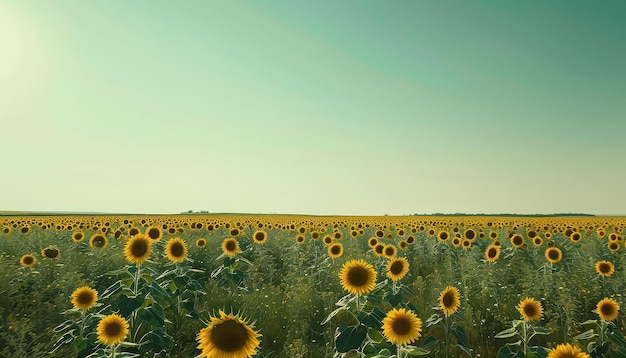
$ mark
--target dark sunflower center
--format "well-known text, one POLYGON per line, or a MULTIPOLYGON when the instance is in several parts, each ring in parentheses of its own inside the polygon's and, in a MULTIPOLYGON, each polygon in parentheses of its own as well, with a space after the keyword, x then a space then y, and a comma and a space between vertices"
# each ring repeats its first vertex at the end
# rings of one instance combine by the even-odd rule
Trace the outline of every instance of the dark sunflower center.
POLYGON ((143 240, 136 240, 131 247, 131 251, 132 255, 136 257, 140 257, 144 256, 147 252, 149 247, 147 242, 143 240))
POLYGON ((384 246, 379 244, 375 247, 375 251, 379 254, 382 254, 384 250, 384 246))
POLYGON ((393 331, 398 335, 404 335, 410 332, 411 328, 411 324, 408 319, 404 318, 398 318, 393 321, 392 327, 393 331))
POLYGON ((354 267, 349 270, 348 275, 348 282, 353 286, 361 286, 365 285, 368 281, 369 277, 369 274, 366 268, 360 267, 354 267))
POLYGON ((105 326, 105 332, 107 337, 117 337, 122 331, 122 326, 117 322, 111 322, 105 326))
POLYGON ((392 247, 386 247, 385 249, 385 253, 387 256, 391 256, 395 253, 395 249, 392 247))
POLYGON ((603 315, 609 316, 613 315, 615 311, 613 305, 609 304, 602 304, 600 308, 600 312, 601 311, 603 315))
POLYGON ((199 247, 202 247, 206 245, 206 242, 203 240, 199 240, 197 244, 198 244, 199 247))
POLYGON ((230 241, 228 241, 225 246, 226 246, 227 251, 229 251, 231 252, 236 250, 236 242, 232 240, 230 241))
POLYGON ((133 228, 129 230, 129 234, 130 236, 134 236, 138 234, 139 233, 138 229, 134 228, 133 228))
POLYGON ((88 304, 92 302, 93 298, 92 294, 89 292, 82 292, 78 295, 77 300, 80 304, 88 304))
POLYGON ((34 259, 34 257, 30 256, 25 256, 23 260, 24 264, 29 265, 31 265, 33 263, 34 259))
POLYGON ((517 246, 521 246, 523 243, 523 238, 520 236, 514 236, 513 239, 513 244, 517 246))
POLYGON ((265 237, 266 236, 262 233, 257 233, 254 238, 257 241, 264 241, 265 237))
POLYGON ((473 230, 469 230, 465 232, 465 237, 470 240, 474 239, 475 235, 475 232, 473 230))
POLYGON ((599 268, 600 272, 605 274, 610 272, 610 265, 609 265, 606 263, 601 263, 599 266, 599 268))
POLYGON ((151 228, 147 233, 150 238, 154 240, 158 239, 160 235, 159 229, 157 228, 151 228))
POLYGON ((442 298, 442 302, 444 306, 444 307, 448 308, 453 306, 454 300, 454 298, 452 292, 447 292, 442 298))
POLYGON ((390 267, 390 269, 389 269, 392 274, 397 275, 401 273, 404 267, 404 265, 402 261, 395 261, 390 267))
POLYGON ((78 233, 74 235, 76 241, 77 240, 81 240, 83 237, 84 236, 80 233, 78 233))
POLYGON ((101 236, 98 236, 94 238, 93 242, 93 246, 98 247, 103 247, 105 243, 105 238, 101 236))
POLYGON ((213 344, 222 351, 231 352, 237 351, 244 347, 248 338, 248 333, 246 329, 242 324, 232 320, 228 320, 213 327, 211 338, 213 344))
POLYGON ((551 260, 555 260, 559 259, 559 252, 555 250, 550 250, 548 254, 548 255, 551 260))
POLYGON ((442 240, 446 240, 448 238, 448 234, 445 232, 443 232, 439 234, 439 238, 442 240))
POLYGON ((491 258, 495 258, 497 253, 497 249, 494 247, 493 247, 489 249, 488 253, 488 257, 491 258))
POLYGON ((537 310, 536 307, 532 304, 526 304, 523 309, 527 317, 533 317, 537 314, 537 310))
POLYGON ((56 258, 58 256, 59 252, 57 249, 46 249, 45 252, 45 256, 48 258, 56 258))
POLYGON ((341 251, 341 247, 339 246, 332 246, 331 249, 331 253, 334 255, 338 255, 341 251))
POLYGON ((172 256, 177 257, 182 257, 184 254, 184 248, 182 244, 177 242, 170 247, 170 252, 172 256))

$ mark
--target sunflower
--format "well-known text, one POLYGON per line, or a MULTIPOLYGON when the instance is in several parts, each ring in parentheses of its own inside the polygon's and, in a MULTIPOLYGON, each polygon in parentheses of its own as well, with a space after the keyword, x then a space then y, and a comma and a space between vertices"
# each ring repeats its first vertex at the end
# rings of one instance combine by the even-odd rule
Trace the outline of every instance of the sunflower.
POLYGON ((161 229, 159 227, 155 226, 150 226, 146 231, 146 233, 145 233, 148 237, 154 241, 157 241, 161 239, 163 234, 161 229))
POLYGON ((540 302, 532 298, 527 297, 521 301, 518 306, 516 306, 517 310, 521 313, 522 317, 527 321, 531 321, 540 320, 542 315, 543 308, 540 302))
POLYGON ((515 248, 519 248, 523 247, 524 243, 524 237, 518 234, 515 234, 511 236, 510 240, 512 244, 515 248))
POLYGON ((252 325, 248 325, 245 321, 231 313, 227 315, 221 310, 219 312, 220 317, 211 317, 211 321, 208 326, 200 330, 196 338, 199 344, 197 348, 202 350, 200 357, 215 358, 248 358, 255 355, 260 342, 257 337, 262 336, 254 330, 252 325))
POLYGON ((383 256, 388 257, 386 258, 391 258, 395 257, 397 251, 395 246, 391 245, 386 245, 383 251, 383 256))
POLYGON ((127 321, 122 317, 114 313, 101 319, 97 327, 97 332, 99 341, 107 345, 112 345, 121 343, 124 340, 128 333, 129 325, 127 321))
POLYGON ((472 247, 472 241, 468 239, 464 239, 461 241, 461 245, 463 249, 468 249, 472 247))
POLYGON ((540 247, 543 243, 543 239, 539 236, 535 236, 532 240, 535 247, 540 247))
POLYGON ((202 248, 206 246, 206 240, 204 238, 200 238, 196 240, 196 245, 198 248, 202 248))
POLYGON ((338 258, 342 256, 343 252, 343 247, 341 243, 337 243, 330 245, 328 248, 328 253, 331 258, 338 258))
POLYGON ((35 256, 28 254, 24 255, 23 255, 20 260, 20 264, 25 267, 33 267, 36 262, 36 260, 35 256))
POLYGON ((491 231, 489 234, 490 239, 494 240, 498 238, 498 233, 495 231, 491 231))
POLYGON ((401 240, 403 241, 398 242, 398 248, 403 251, 407 249, 409 244, 408 243, 406 240, 401 240))
POLYGON ((581 351, 581 349, 568 343, 569 344, 560 344, 550 351, 547 358, 589 358, 588 354, 581 351))
POLYGON ((165 250, 168 260, 175 263, 183 262, 187 255, 187 247, 184 241, 177 237, 171 239, 166 243, 165 250))
POLYGON ((74 232, 72 236, 72 240, 75 242, 79 242, 83 241, 85 237, 83 233, 84 232, 74 232))
POLYGON ((455 287, 451 286, 447 286, 441 293, 439 297, 439 305, 443 311, 446 316, 448 316, 456 312, 460 306, 460 294, 459 290, 455 287))
POLYGON ((460 246, 462 242, 460 238, 456 237, 455 236, 452 240, 452 246, 454 247, 458 247, 460 246))
POLYGON ((138 228, 133 227, 128 230, 128 235, 131 236, 131 237, 136 235, 140 233, 138 228))
POLYGON ((383 325, 382 326, 383 334, 389 342, 400 345, 404 345, 412 343, 421 337, 422 321, 411 311, 404 308, 396 309, 394 308, 387 313, 385 318, 382 321, 383 325))
POLYGON ((98 294, 96 290, 86 286, 84 286, 77 289, 72 293, 71 298, 72 305, 77 309, 86 310, 94 306, 98 298, 98 294))
POLYGON ((611 262, 607 261, 599 261, 595 263, 595 268, 598 274, 605 277, 611 276, 615 271, 614 266, 611 262))
POLYGON ((105 235, 97 233, 97 234, 92 235, 89 241, 89 243, 90 247, 103 248, 107 247, 108 241, 108 240, 105 235))
POLYGON ((499 259, 501 248, 500 250, 500 246, 492 245, 491 245, 486 249, 485 254, 485 256, 486 260, 490 262, 494 262, 499 259))
POLYGON ((52 259, 57 258, 60 256, 60 252, 59 249, 53 246, 49 246, 49 247, 42 249, 41 253, 43 257, 52 259))
POLYGON ((610 251, 615 252, 619 251, 620 247, 620 245, 618 241, 610 241, 608 245, 608 247, 610 251))
POLYGON ((472 229, 467 229, 469 230, 465 230, 464 235, 465 239, 470 240, 474 240, 476 237, 476 232, 472 229))
POLYGON ((297 235, 295 239, 298 244, 303 244, 305 241, 305 236, 301 234, 299 235, 297 235))
POLYGON ((555 247, 549 247, 545 252, 545 256, 547 260, 551 263, 558 263, 562 258, 562 252, 559 248, 555 247))
POLYGON ((570 237, 569 237, 572 242, 579 242, 581 238, 582 238, 580 233, 579 232, 575 232, 571 234, 570 237))
POLYGON ((377 273, 371 264, 366 263, 364 260, 351 260, 343 264, 342 268, 339 274, 341 284, 344 290, 359 295, 367 293, 373 290, 375 286, 377 273))
POLYGON ((378 256, 383 256, 385 247, 385 244, 379 243, 373 248, 374 253, 378 256))
POLYGON ((265 231, 261 230, 254 232, 253 236, 253 241, 258 244, 263 244, 266 242, 267 238, 267 234, 265 231))
POLYGON ((323 242, 327 245, 329 245, 334 242, 333 241, 332 237, 330 235, 326 235, 325 237, 324 235, 323 242))
POLYGON ((235 238, 227 238, 223 240, 222 245, 222 249, 224 254, 228 256, 235 256, 235 254, 240 253, 241 253, 238 242, 235 238))
POLYGON ((374 248, 378 243, 378 239, 375 237, 371 237, 368 241, 368 245, 370 248, 374 248))
POLYGON ((401 279, 408 273, 409 267, 409 262, 404 258, 395 258, 388 261, 387 266, 387 276, 394 281, 397 281, 401 279))
POLYGON ((614 299, 606 297, 599 302, 598 303, 595 311, 599 316, 600 318, 606 321, 612 321, 616 319, 618 315, 618 312, 620 307, 618 303, 614 299))
POLYGON ((126 259, 130 262, 139 264, 145 262, 149 257, 151 253, 152 249, 152 241, 147 235, 143 234, 138 234, 131 237, 126 243, 125 247, 124 252, 126 259))
POLYGON ((449 238, 450 237, 448 232, 446 231, 440 231, 438 235, 438 240, 441 242, 446 242, 449 238))

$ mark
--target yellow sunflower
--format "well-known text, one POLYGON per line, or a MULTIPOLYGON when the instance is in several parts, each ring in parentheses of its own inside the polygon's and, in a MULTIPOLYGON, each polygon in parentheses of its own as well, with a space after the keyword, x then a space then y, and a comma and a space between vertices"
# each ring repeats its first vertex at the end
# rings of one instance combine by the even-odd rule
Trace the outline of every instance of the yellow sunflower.
POLYGON ((85 237, 83 233, 84 232, 74 232, 72 236, 72 240, 75 242, 79 242, 83 241, 85 237))
POLYGON ((441 242, 446 242, 449 238, 450 237, 448 232, 446 231, 440 231, 438 235, 438 240, 441 242))
POLYGON ((570 344, 559 344, 553 349, 548 354, 547 358, 589 358, 588 354, 581 351, 581 349, 577 347, 570 344))
POLYGON ((602 319, 606 321, 612 321, 617 318, 620 307, 619 305, 613 298, 605 298, 598 302, 597 307, 595 311, 599 316, 602 319))
POLYGON ((562 251, 556 247, 550 247, 546 249, 545 254, 546 259, 551 263, 558 263, 562 258, 562 251))
POLYGON ((255 331, 253 325, 250 325, 242 319, 232 314, 226 315, 221 309, 219 312, 220 317, 211 317, 211 321, 208 326, 200 330, 196 338, 199 344, 197 348, 202 351, 200 357, 215 358, 249 358, 256 354, 256 350, 260 343, 258 337, 262 335, 255 331))
POLYGON ((163 234, 161 229, 159 227, 155 226, 150 226, 146 231, 145 235, 146 235, 151 239, 154 241, 157 241, 161 239, 163 234))
POLYGON ((121 343, 126 337, 128 333, 129 325, 127 321, 122 317, 116 314, 112 314, 101 319, 97 327, 97 332, 99 341, 107 345, 112 345, 121 343))
POLYGON ((387 312, 385 319, 382 320, 383 325, 382 326, 383 334, 389 342, 401 345, 411 344, 412 343, 421 337, 422 321, 411 311, 404 308, 396 309, 395 308, 387 312))
POLYGON ((103 248, 107 247, 108 241, 108 240, 105 235, 99 233, 95 233, 97 234, 92 235, 89 241, 89 243, 90 247, 103 248))
POLYGON ((375 237, 371 237, 368 241, 368 245, 370 248, 374 248, 378 243, 378 239, 375 237))
POLYGON ((460 294, 459 290, 455 287, 451 286, 447 286, 441 293, 439 297, 439 305, 443 311, 446 316, 448 316, 456 312, 460 306, 460 294))
POLYGON ((206 246, 206 240, 204 238, 200 238, 196 240, 196 245, 198 248, 202 248, 206 246))
POLYGON ((492 245, 491 245, 486 249, 485 254, 485 256, 486 260, 490 262, 494 262, 499 259, 500 254, 501 250, 500 246, 492 245))
POLYGON ((611 276, 615 271, 614 266, 611 262, 607 261, 599 261, 595 263, 595 268, 598 274, 605 277, 611 276))
POLYGON ((85 286, 84 286, 77 289, 72 293, 71 298, 72 305, 77 309, 86 310, 94 306, 96 303, 98 297, 98 293, 95 289, 85 286))
POLYGON ((235 256, 235 254, 240 253, 241 253, 238 242, 235 238, 227 238, 223 240, 222 245, 222 249, 224 254, 228 256, 235 256))
POLYGON ((36 261, 36 260, 35 256, 28 254, 24 255, 23 255, 20 260, 20 264, 25 267, 32 267, 35 265, 36 261))
POLYGON ((60 257, 60 253, 59 249, 53 246, 48 246, 50 247, 44 248, 41 252, 42 256, 46 258, 52 258, 50 259, 58 258, 60 257))
POLYGON ((397 251, 395 246, 391 245, 386 245, 383 251, 383 256, 388 257, 386 258, 391 258, 395 257, 397 251))
POLYGON ((387 276, 394 281, 397 281, 401 279, 408 273, 409 267, 409 263, 406 259, 401 257, 402 258, 395 258, 388 261, 387 266, 387 276))
POLYGON ((518 306, 516 306, 517 310, 521 313, 522 317, 527 321, 533 321, 540 320, 542 315, 543 310, 542 306, 540 302, 532 298, 527 297, 521 301, 518 306))
POLYGON ((610 251, 615 252, 619 251, 620 247, 620 245, 618 241, 610 241, 608 245, 608 247, 610 251))
POLYGON ((126 243, 124 251, 125 256, 127 261, 139 264, 145 262, 149 257, 151 253, 152 249, 152 240, 146 235, 142 234, 138 234, 131 237, 126 243))
POLYGON ((187 255, 187 247, 184 241, 177 237, 169 240, 168 241, 165 247, 165 252, 169 261, 176 263, 179 263, 184 261, 187 255))
POLYGON ((342 268, 339 274, 340 281, 343 289, 351 293, 359 295, 368 293, 373 290, 375 286, 377 273, 372 265, 367 263, 363 260, 351 260, 343 264, 342 268))
POLYGON ((259 230, 254 233, 252 237, 254 242, 258 244, 263 244, 266 242, 267 238, 268 237, 266 232, 262 230, 259 230))
POLYGON ((328 253, 330 257, 334 259, 337 258, 341 257, 343 253, 343 247, 341 243, 336 243, 329 246, 328 247, 328 253))
POLYGON ((524 246, 524 237, 518 234, 515 234, 511 236, 510 240, 512 244, 515 248, 520 248, 524 246))

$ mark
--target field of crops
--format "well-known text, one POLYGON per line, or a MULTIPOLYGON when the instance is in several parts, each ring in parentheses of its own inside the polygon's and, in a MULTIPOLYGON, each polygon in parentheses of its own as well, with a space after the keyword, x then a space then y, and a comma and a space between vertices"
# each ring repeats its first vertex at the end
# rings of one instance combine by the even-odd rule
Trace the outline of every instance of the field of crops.
POLYGON ((166 216, 0 216, 0 357, 315 357, 545 357, 626 357, 625 316, 621 313, 626 285, 623 235, 626 217, 574 217, 552 218, 503 217, 340 217, 241 215, 178 215, 166 216))

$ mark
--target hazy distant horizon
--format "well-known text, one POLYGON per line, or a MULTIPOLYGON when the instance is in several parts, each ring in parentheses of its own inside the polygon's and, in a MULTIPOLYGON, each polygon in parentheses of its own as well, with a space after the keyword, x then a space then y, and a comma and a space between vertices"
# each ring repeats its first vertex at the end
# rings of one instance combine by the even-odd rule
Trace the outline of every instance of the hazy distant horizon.
POLYGON ((405 215, 425 213, 626 213, 626 147, 626 45, 625 2, 588 3, 583 1, 521 2, 392 2, 360 1, 328 2, 248 1, 226 2, 107 1, 97 2, 0 0, 0 114, 3 138, 0 142, 1 207, 8 210, 153 213, 172 213, 190 210, 260 213, 309 213, 313 215, 405 215))

